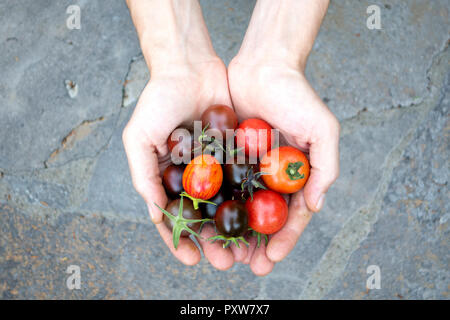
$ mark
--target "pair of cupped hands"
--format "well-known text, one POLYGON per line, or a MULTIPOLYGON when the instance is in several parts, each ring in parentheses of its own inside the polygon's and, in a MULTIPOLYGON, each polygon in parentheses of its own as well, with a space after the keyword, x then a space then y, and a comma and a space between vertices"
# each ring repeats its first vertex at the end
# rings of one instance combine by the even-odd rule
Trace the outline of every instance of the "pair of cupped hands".
POLYGON ((274 61, 259 62, 235 57, 227 68, 219 57, 215 56, 204 60, 187 63, 174 63, 152 72, 150 80, 143 91, 132 116, 123 133, 123 140, 129 164, 134 187, 146 202, 152 219, 162 238, 174 256, 186 265, 196 265, 201 259, 201 251, 190 238, 181 238, 177 249, 173 247, 171 231, 162 223, 163 215, 154 203, 165 209, 168 199, 162 184, 161 174, 171 161, 167 141, 171 132, 180 125, 189 125, 195 120, 199 120, 203 111, 212 104, 224 104, 233 107, 239 119, 257 118, 265 120, 280 131, 287 143, 309 154, 311 173, 305 188, 290 196, 288 220, 281 230, 270 236, 267 247, 263 240, 258 248, 255 237, 249 237, 249 247, 242 245, 238 249, 234 244, 224 249, 220 241, 212 243, 205 240, 215 234, 212 224, 205 224, 201 233, 202 239, 198 241, 206 259, 216 268, 222 270, 230 269, 236 261, 249 265, 254 274, 262 276, 271 272, 275 264, 285 258, 294 247, 313 214, 323 207, 326 192, 339 175, 339 122, 322 101, 305 78, 303 68, 274 61))

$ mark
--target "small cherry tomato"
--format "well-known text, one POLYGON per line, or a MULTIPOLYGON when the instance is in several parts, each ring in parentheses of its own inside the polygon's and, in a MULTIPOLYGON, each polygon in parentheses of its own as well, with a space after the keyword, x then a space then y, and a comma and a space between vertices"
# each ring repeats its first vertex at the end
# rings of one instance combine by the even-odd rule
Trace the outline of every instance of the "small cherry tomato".
MULTIPOLYGON (((202 219, 201 212, 200 210, 194 210, 193 204, 191 200, 183 198, 183 206, 182 217, 186 219, 202 219)), ((178 216, 181 199, 180 198, 170 202, 165 210, 174 216, 178 216)), ((172 231, 175 225, 175 222, 169 218, 165 214, 163 220, 166 226, 172 231)), ((187 223, 186 225, 191 229, 196 232, 197 232, 200 226, 201 222, 194 223, 187 223)), ((182 229, 181 234, 182 237, 186 237, 191 234, 187 231, 182 229)))
POLYGON ((236 131, 236 144, 237 148, 244 148, 246 156, 253 158, 258 157, 262 157, 265 153, 271 149, 271 133, 272 128, 266 121, 258 119, 247 119, 242 122, 238 127, 236 131))
POLYGON ((282 193, 294 193, 302 189, 309 177, 310 171, 310 165, 308 160, 304 154, 299 150, 290 146, 283 146, 269 151, 262 159, 260 165, 260 171, 267 173, 262 176, 264 183, 272 190, 282 193))
POLYGON ((189 160, 191 159, 195 149, 201 147, 199 142, 195 140, 194 130, 189 127, 179 127, 173 131, 169 137, 167 141, 168 147, 170 152, 174 154, 171 155, 181 159, 183 159, 187 156, 189 160))
POLYGON ((229 129, 235 130, 238 124, 238 120, 236 115, 232 108, 225 105, 216 104, 209 107, 204 111, 201 117, 202 125, 204 129, 207 125, 209 129, 215 129, 219 131, 222 136, 222 141, 225 141, 226 134, 226 130, 229 129))
POLYGON ((237 200, 227 200, 221 204, 218 208, 216 212, 215 219, 215 223, 216 227, 220 234, 226 237, 238 237, 243 236, 248 229, 248 216, 246 208, 244 202, 237 200))
POLYGON ((226 164, 226 162, 223 166, 224 176, 225 180, 232 186, 236 188, 240 188, 243 181, 247 176, 247 174, 252 167, 255 173, 257 169, 257 164, 249 164, 249 160, 242 156, 235 156, 233 163, 226 164))
POLYGON ((246 202, 246 208, 248 212, 248 220, 249 227, 258 232, 264 234, 272 234, 280 230, 286 222, 288 215, 288 207, 286 202, 282 196, 278 193, 270 190, 259 190, 253 194, 253 200, 249 197, 246 202))
POLYGON ((229 191, 231 195, 232 200, 238 200, 245 201, 250 195, 249 191, 246 189, 242 190, 241 188, 235 188, 231 187, 231 188, 229 191))
POLYGON ((178 165, 170 164, 165 170, 163 174, 162 182, 167 194, 172 198, 177 198, 183 190, 182 179, 185 168, 185 165, 178 165))
POLYGON ((187 165, 183 175, 183 187, 187 194, 194 198, 198 199, 207 200, 215 196, 221 187, 223 179, 223 174, 221 166, 217 159, 210 155, 205 154, 196 157, 187 165))

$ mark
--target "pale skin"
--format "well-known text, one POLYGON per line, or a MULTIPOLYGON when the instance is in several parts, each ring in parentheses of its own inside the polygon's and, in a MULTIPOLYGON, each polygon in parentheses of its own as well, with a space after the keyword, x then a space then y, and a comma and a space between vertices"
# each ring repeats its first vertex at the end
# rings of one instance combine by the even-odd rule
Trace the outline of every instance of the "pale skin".
MULTIPOLYGON (((197 0, 126 0, 139 37, 143 53, 151 73, 151 79, 142 93, 132 117, 124 130, 123 139, 134 187, 147 203, 151 217, 164 241, 176 258, 186 265, 194 265, 201 260, 200 249, 188 238, 182 238, 176 251, 173 246, 171 233, 162 222, 163 215, 153 203, 165 208, 167 200, 161 181, 161 172, 169 162, 169 154, 166 142, 169 135, 176 127, 199 119, 203 111, 212 104, 223 104, 234 107, 239 119, 254 118, 264 119, 281 132, 289 144, 309 153, 311 168, 311 175, 304 189, 290 197, 288 221, 282 229, 270 237, 267 247, 263 243, 258 249, 254 238, 249 239, 250 246, 222 248, 220 242, 210 243, 201 239, 199 243, 207 260, 216 268, 222 270, 228 269, 236 262, 247 263, 256 275, 265 275, 271 272, 276 262, 283 260, 294 247, 314 212, 318 212, 323 206, 326 192, 339 175, 339 122, 317 95, 304 76, 306 62, 328 6, 328 0, 258 0, 240 50, 227 69, 213 49, 197 0)), ((200 233, 205 239, 213 235, 212 227, 208 226, 200 233)))

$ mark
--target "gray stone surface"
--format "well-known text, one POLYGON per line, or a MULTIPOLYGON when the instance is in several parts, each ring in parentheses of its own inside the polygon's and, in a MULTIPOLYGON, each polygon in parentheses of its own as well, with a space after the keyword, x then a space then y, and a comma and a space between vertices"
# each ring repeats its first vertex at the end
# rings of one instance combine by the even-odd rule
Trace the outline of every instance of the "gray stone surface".
POLYGON ((72 156, 61 161, 63 163, 74 157, 94 156, 106 143, 114 127, 108 120, 120 111, 122 100, 122 86, 130 59, 140 51, 133 26, 124 1, 113 1, 107 5, 100 1, 80 1, 81 13, 81 30, 69 30, 66 26, 66 9, 71 2, 67 1, 37 1, 30 5, 28 1, 9 1, 0 3, 0 16, 5 26, 0 31, 0 68, 2 75, 0 82, 0 135, 2 139, 0 146, 0 168, 17 171, 44 167, 47 160, 50 166, 54 157, 61 157, 65 150, 61 141, 85 121, 106 120, 91 128, 94 134, 81 135, 79 144, 75 140, 69 147, 72 156), (80 89, 75 99, 70 98, 64 85, 67 79, 75 81, 80 89))
POLYGON ((450 233, 448 220, 450 211, 448 183, 450 178, 449 169, 450 146, 448 137, 450 120, 448 116, 450 105, 449 86, 449 82, 446 87, 447 95, 429 115, 424 123, 417 128, 412 141, 406 149, 394 172, 382 204, 378 220, 368 236, 353 254, 342 276, 326 297, 377 299, 393 298, 432 299, 448 299, 449 291, 449 247, 450 233), (367 268, 370 264, 380 266, 381 288, 376 290, 366 290, 367 268))
MULTIPOLYGON (((321 299, 448 298, 449 274, 448 188, 449 156, 449 42, 448 1, 332 1, 307 67, 307 77, 341 121, 341 176, 329 192, 324 210, 314 217, 291 254, 264 278, 255 277, 246 265, 236 265, 227 272, 216 271, 205 261, 194 267, 183 266, 168 251, 149 220, 145 204, 133 189, 121 140, 121 133, 149 76, 129 14, 123 1, 61 1, 56 3, 42 0, 31 3, 20 0, 0 3, 0 71, 0 253, 0 298, 124 299, 139 298, 151 299, 178 298, 321 299), (65 285, 67 265, 78 264, 83 272, 82 289, 70 291, 65 285), (366 7, 377 3, 381 9, 382 30, 368 30, 366 26, 366 7), (81 31, 66 28, 66 7, 77 3, 81 8, 81 31), (368 265, 378 265, 381 270, 381 290, 367 290, 368 265), (69 97, 65 80, 75 81, 78 87, 77 96, 69 97)), ((214 47, 227 64, 238 51, 255 1, 205 1, 201 2, 214 47)))

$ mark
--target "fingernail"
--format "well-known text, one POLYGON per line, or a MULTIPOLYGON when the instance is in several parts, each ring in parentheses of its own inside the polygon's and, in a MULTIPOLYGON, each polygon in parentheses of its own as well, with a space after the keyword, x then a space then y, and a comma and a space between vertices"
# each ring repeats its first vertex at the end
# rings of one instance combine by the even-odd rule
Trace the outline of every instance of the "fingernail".
POLYGON ((318 201, 317 202, 316 207, 317 211, 320 211, 322 209, 325 199, 325 194, 321 194, 319 197, 318 201))
POLYGON ((147 204, 149 213, 152 220, 154 223, 155 215, 156 214, 154 214, 152 206, 149 204, 147 204))

